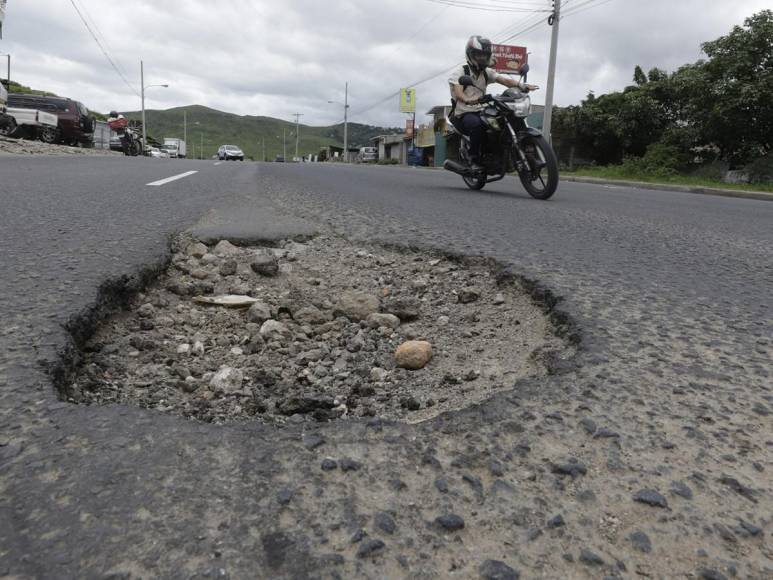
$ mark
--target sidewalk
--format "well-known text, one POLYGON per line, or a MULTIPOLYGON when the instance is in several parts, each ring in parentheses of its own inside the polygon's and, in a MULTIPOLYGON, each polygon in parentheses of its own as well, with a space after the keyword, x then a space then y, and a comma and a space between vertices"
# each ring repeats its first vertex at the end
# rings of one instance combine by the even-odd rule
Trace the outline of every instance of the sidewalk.
POLYGON ((757 191, 747 191, 696 186, 687 186, 672 184, 662 184, 646 182, 607 179, 599 178, 568 175, 561 175, 560 179, 564 181, 594 184, 615 185, 619 186, 662 191, 672 191, 728 197, 773 201, 773 193, 757 191))

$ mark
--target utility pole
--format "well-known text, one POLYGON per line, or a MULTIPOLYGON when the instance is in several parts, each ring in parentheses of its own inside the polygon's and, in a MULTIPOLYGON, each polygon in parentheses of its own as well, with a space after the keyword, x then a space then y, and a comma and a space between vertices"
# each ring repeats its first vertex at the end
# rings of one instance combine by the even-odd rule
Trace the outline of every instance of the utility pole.
POLYGON ((200 133, 200 160, 203 160, 203 133, 200 133))
POLYGON ((187 146, 187 111, 184 110, 184 136, 183 140, 186 144, 187 146))
POLYGON ((344 111, 345 115, 344 122, 344 163, 348 162, 348 107, 348 80, 345 86, 345 96, 344 111))
POLYGON ((143 150, 147 147, 146 128, 145 107, 144 88, 145 90, 144 79, 144 65, 141 59, 141 95, 142 117, 142 146, 143 150))
POLYGON ((283 157, 285 162, 287 162, 286 153, 286 128, 287 127, 283 128, 283 157))
POLYGON ((263 158, 263 162, 266 162, 266 156, 265 141, 265 137, 262 137, 262 144, 263 158))
POLYGON ((561 0, 554 0, 554 11, 548 21, 552 28, 551 44, 545 106, 543 126, 543 132, 549 143, 552 143, 551 130, 552 113, 557 52, 561 4, 561 0))
POLYGON ((292 115, 295 116, 296 120, 296 141, 295 156, 296 160, 298 158, 299 150, 299 118, 304 114, 296 113, 292 115))

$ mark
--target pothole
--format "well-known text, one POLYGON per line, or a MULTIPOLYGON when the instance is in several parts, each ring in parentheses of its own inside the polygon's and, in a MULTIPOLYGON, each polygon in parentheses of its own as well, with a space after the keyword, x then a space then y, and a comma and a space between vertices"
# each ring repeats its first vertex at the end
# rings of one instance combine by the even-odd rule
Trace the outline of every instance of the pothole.
POLYGON ((79 404, 132 404, 207 422, 221 423, 249 420, 277 423, 374 416, 417 422, 483 401, 496 392, 512 388, 518 379, 543 376, 572 359, 575 346, 565 336, 569 329, 566 319, 550 314, 555 302, 539 289, 507 276, 497 276, 495 263, 481 259, 457 259, 433 253, 354 244, 329 234, 302 243, 286 240, 273 247, 236 247, 225 241, 209 246, 182 236, 175 241, 169 268, 140 292, 130 295, 128 305, 100 323, 90 337, 77 339, 81 348, 73 378, 60 386, 64 399, 79 404), (397 348, 411 350, 407 359, 396 357, 397 348))

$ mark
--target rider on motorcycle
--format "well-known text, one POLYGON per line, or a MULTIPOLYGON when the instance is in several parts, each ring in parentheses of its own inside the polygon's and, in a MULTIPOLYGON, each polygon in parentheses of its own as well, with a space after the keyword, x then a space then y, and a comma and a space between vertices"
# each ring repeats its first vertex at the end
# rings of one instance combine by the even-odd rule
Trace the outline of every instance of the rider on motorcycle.
POLYGON ((520 82, 506 75, 500 75, 493 68, 489 68, 493 63, 493 50, 491 41, 480 36, 470 36, 465 49, 467 64, 457 68, 449 79, 453 106, 451 122, 470 138, 470 150, 472 154, 470 168, 474 171, 482 171, 480 158, 484 135, 484 125, 478 113, 484 106, 478 102, 486 93, 486 89, 489 84, 498 83, 510 88, 515 87, 525 90, 535 90, 539 87, 520 82), (471 76, 473 82, 472 86, 464 87, 459 82, 460 76, 471 76))

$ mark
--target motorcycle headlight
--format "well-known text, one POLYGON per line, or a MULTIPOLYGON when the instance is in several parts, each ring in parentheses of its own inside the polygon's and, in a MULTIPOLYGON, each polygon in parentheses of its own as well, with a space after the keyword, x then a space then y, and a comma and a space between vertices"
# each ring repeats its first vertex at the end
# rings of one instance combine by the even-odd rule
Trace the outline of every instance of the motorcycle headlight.
POLYGON ((531 112, 531 106, 530 97, 524 95, 524 97, 515 101, 507 103, 508 107, 514 112, 517 117, 528 117, 531 112))

